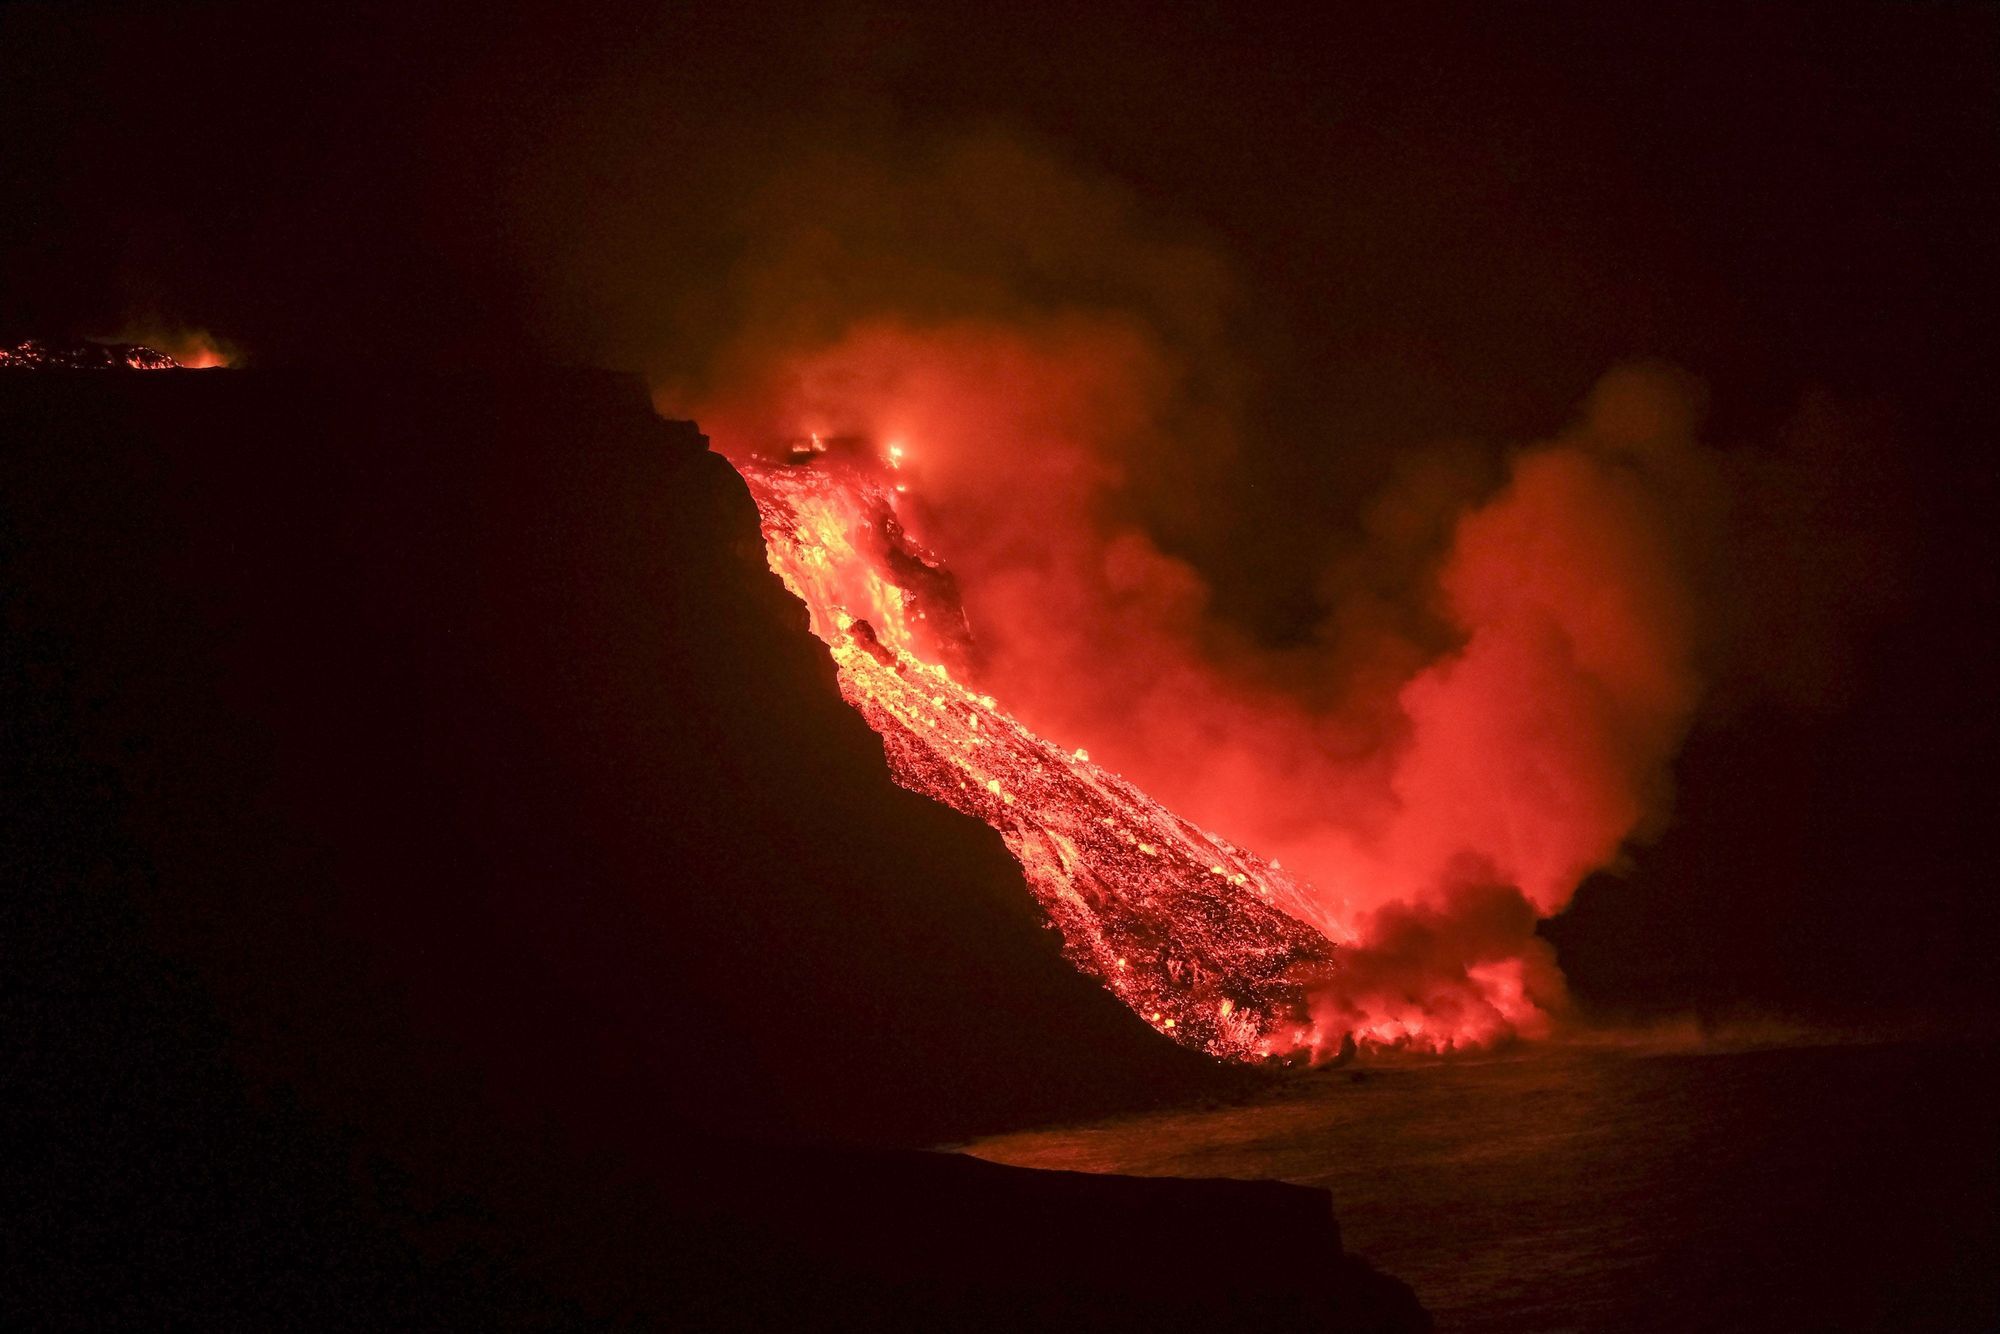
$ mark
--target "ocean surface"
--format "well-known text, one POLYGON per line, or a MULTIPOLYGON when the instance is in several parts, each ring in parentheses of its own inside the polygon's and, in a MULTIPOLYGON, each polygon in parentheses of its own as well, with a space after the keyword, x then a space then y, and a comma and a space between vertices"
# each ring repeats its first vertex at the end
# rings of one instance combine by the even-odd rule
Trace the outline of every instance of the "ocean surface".
MULTIPOLYGON (((1844 1044, 1719 1051, 1538 1046, 1500 1056, 1314 1072, 1256 1104, 1171 1112, 981 1140, 965 1150, 994 1161, 1039 1167, 1152 1175, 1276 1178, 1330 1189, 1346 1246, 1412 1286, 1444 1331, 1984 1330, 2000 1328, 2000 1249, 1995 1247, 2000 1119, 1992 1094, 1996 1046, 1844 1044)), ((1190 1263, 1256 1264, 1219 1236, 1186 1238, 1190 1263)))

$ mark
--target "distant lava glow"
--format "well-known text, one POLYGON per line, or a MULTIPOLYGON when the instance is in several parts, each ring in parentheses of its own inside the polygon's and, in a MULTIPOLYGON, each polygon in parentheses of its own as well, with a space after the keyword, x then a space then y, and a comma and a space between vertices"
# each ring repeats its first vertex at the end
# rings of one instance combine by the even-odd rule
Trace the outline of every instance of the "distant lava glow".
POLYGON ((0 346, 0 369, 59 370, 164 370, 192 368, 151 346, 78 341, 56 342, 30 339, 8 346, 0 346))
POLYGON ((844 696, 881 736, 896 781, 993 826, 1022 867, 1028 886, 1063 936, 1067 955, 1163 1034, 1218 1057, 1252 1060, 1332 1055, 1347 1034, 1322 1032, 1311 1015, 1311 993, 1339 965, 1329 924, 1322 920, 1313 893, 1282 869, 1179 817, 1114 773, 1022 726, 990 696, 976 693, 948 666, 970 650, 950 575, 902 528, 897 509, 907 487, 894 478, 902 446, 810 439, 781 460, 748 454, 734 460, 757 502, 771 567, 809 608, 811 629, 831 647, 844 696))
POLYGON ((131 341, 88 339, 28 339, 8 345, 0 344, 0 369, 39 370, 205 370, 231 366, 234 357, 205 332, 148 331, 142 339, 131 341))

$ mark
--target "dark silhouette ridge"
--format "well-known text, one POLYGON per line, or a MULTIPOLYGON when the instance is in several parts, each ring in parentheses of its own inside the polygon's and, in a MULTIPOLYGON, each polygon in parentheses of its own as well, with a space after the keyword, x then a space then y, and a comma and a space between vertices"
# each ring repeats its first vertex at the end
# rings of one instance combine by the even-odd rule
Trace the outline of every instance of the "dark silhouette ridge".
POLYGON ((1421 1319, 1406 1291, 1342 1258, 1325 1193, 1278 1186, 1069 1179, 888 1148, 1241 1088, 1244 1078, 1167 1044, 1063 962, 993 832, 891 785, 874 734, 837 698, 831 665, 766 567, 748 494, 691 427, 658 421, 635 380, 591 372, 326 371, 0 376, 0 506, 4 506, 9 913, 14 1145, 30 1181, 14 1198, 29 1274, 10 1299, 23 1323, 546 1323, 697 1318, 703 1325, 1176 1324, 1402 1328, 1421 1319), (1249 1248, 1228 1264, 1188 1266, 1184 1249, 1220 1226, 1249 1248), (1290 1254, 1282 1279, 1246 1256, 1290 1254))

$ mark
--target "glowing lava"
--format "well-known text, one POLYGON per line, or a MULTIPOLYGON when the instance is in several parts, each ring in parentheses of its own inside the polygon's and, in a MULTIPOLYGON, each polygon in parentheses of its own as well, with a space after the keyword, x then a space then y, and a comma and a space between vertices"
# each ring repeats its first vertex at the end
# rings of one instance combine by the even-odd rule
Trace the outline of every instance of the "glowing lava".
POLYGON ((1334 968, 1334 946, 1309 890, 1279 868, 1180 818, 1117 775, 1030 731, 961 680, 973 649, 950 574, 905 529, 897 510, 907 487, 894 479, 904 447, 811 437, 776 458, 752 455, 732 459, 756 499, 771 567, 809 609, 812 632, 832 650, 844 696, 882 737, 890 768, 898 783, 982 820, 1000 832, 1076 966, 1097 977, 1159 1032, 1218 1057, 1251 1060, 1325 1051, 1345 1034, 1322 1035, 1309 1014, 1309 996, 1334 968))
POLYGON ((162 370, 187 368, 180 361, 151 347, 139 344, 102 343, 87 341, 54 341, 30 339, 8 346, 0 346, 0 369, 75 370, 162 370))

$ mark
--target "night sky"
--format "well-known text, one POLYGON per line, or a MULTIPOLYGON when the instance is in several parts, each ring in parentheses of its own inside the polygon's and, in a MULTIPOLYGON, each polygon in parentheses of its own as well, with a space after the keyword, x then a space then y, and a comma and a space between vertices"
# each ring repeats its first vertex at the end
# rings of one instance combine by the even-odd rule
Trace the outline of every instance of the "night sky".
POLYGON ((1341 13, 1127 5, 909 13, 865 5, 486 7, 475 15, 372 6, 213 5, 13 4, 0 14, 0 334, 96 336, 205 329, 255 366, 383 360, 422 365, 534 361, 606 366, 699 384, 727 342, 762 320, 823 321, 876 308, 950 315, 1110 309, 1159 327, 1242 416, 1241 447, 1227 459, 1161 457, 1129 499, 1166 548, 1195 562, 1249 633, 1282 644, 1323 611, 1317 572, 1346 548, 1365 502, 1414 457, 1467 459, 1468 488, 1493 485, 1501 450, 1558 431, 1601 374, 1631 360, 1664 360, 1706 388, 1706 439, 1726 449, 1767 450, 1803 430, 1846 442, 1811 529, 1843 552, 1789 592, 1832 610, 1802 648, 1721 655, 1714 695, 1679 762, 1679 821, 1629 868, 1592 882, 1552 932, 1579 995, 1609 1009, 1942 1018, 1991 1003, 1988 819, 1992 806, 1991 326, 1999 25, 1989 7, 1940 5, 1369 7, 1341 13))

